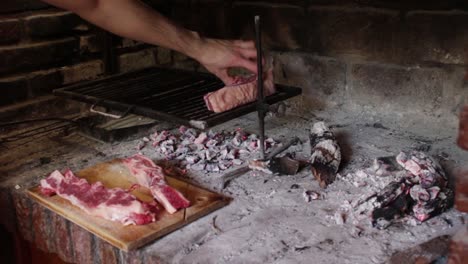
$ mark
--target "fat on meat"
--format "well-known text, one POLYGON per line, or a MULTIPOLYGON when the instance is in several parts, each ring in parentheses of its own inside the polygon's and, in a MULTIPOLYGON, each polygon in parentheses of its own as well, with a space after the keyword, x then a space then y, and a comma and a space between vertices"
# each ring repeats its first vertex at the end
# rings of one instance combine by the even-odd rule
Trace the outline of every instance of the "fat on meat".
POLYGON ((158 166, 150 159, 140 154, 137 154, 133 156, 122 160, 123 162, 137 180, 140 185, 149 188, 154 198, 171 214, 175 213, 179 209, 190 207, 190 201, 185 198, 180 192, 168 185, 165 179, 165 175, 162 168, 158 166))
POLYGON ((158 211, 156 203, 146 203, 139 200, 127 190, 119 188, 114 188, 110 189, 105 187, 100 181, 92 184, 88 183, 85 179, 76 177, 71 170, 66 170, 64 174, 56 170, 46 178, 40 181, 40 189, 43 194, 49 196, 56 194, 69 201, 74 205, 78 207, 90 215, 100 217, 108 220, 120 222, 125 225, 141 225, 150 223, 155 221, 155 215, 158 211))
MULTIPOLYGON (((257 75, 246 77, 239 77, 234 84, 228 85, 214 92, 209 93, 204 96, 205 103, 208 109, 216 113, 224 112, 239 106, 255 101, 257 98, 258 91, 257 86, 257 75)), ((269 69, 265 74, 263 85, 264 91, 264 95, 268 96, 276 92, 273 80, 273 70, 269 69)))

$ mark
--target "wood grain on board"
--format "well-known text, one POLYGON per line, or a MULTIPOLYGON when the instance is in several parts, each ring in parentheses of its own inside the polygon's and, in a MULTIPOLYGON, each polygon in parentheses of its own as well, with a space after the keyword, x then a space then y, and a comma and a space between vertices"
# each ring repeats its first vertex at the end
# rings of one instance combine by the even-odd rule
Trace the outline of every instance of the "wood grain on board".
MULTIPOLYGON (((145 225, 135 225, 125 226, 119 223, 88 215, 83 211, 66 200, 57 195, 50 197, 42 195, 39 190, 39 186, 29 189, 28 193, 41 204, 106 241, 115 246, 125 251, 129 251, 140 247, 183 226, 200 218, 228 204, 231 198, 229 198, 204 189, 179 179, 171 177, 166 177, 168 184, 180 191, 191 202, 191 206, 185 210, 180 210, 172 215, 168 213, 162 208, 157 217, 157 221, 153 223, 145 225)), ((127 189, 136 183, 136 179, 130 174, 130 171, 117 159, 112 161, 95 165, 78 172, 77 176, 87 179, 91 183, 101 181, 107 188, 121 187, 119 188, 127 189)), ((150 201, 154 199, 147 188, 141 187, 130 192, 142 201, 150 201)))

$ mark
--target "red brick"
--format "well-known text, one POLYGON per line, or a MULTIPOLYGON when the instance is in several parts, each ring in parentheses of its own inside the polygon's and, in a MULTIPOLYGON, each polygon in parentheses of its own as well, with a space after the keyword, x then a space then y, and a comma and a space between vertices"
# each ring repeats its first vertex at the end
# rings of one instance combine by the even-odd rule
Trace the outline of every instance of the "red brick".
POLYGON ((98 60, 95 60, 87 62, 81 63, 74 65, 67 66, 60 69, 61 75, 63 79, 63 84, 69 84, 81 81, 93 79, 104 73, 103 72, 103 65, 102 61, 98 60))
POLYGON ((452 239, 451 243, 450 244, 450 252, 447 264, 463 264, 468 263, 468 227, 463 225, 462 229, 457 232, 452 239))
POLYGON ((25 28, 27 34, 33 38, 40 38, 65 35, 67 34, 69 35, 73 33, 72 30, 80 24, 85 22, 76 15, 70 12, 58 11, 54 11, 52 12, 42 12, 38 14, 32 15, 24 18, 25 28))
POLYGON ((12 77, 10 78, 4 78, 0 79, 0 94, 1 92, 0 101, 0 105, 4 105, 13 103, 22 100, 26 99, 28 96, 28 88, 27 79, 23 77, 12 77))
POLYGON ((59 71, 55 70, 47 71, 39 71, 31 73, 28 77, 29 95, 32 96, 37 96, 51 93, 53 89, 60 87, 63 83, 63 76, 59 71))
POLYGON ((307 36, 307 42, 306 49, 319 55, 335 57, 340 57, 353 56, 357 58, 372 61, 395 61, 402 60, 402 48, 398 54, 394 47, 402 47, 405 40, 404 35, 400 34, 400 18, 398 12, 386 10, 372 10, 355 8, 351 9, 328 8, 311 6, 308 10, 306 22, 307 28, 301 33, 307 36))
POLYGON ((144 254, 144 263, 159 264, 163 263, 163 262, 160 257, 152 255, 147 252, 145 253, 144 254))
POLYGON ((150 67, 155 65, 155 60, 154 56, 153 51, 152 49, 147 49, 136 52, 123 54, 119 58, 119 66, 120 72, 128 72, 137 70, 150 67))
POLYGON ((457 175, 455 195, 455 208, 460 211, 463 212, 468 212, 468 170, 463 170, 465 171, 462 171, 457 175))
POLYGON ((23 11, 28 10, 43 9, 48 7, 50 6, 41 1, 35 0, 8 0, 6 1, 0 1, 0 13, 9 13, 23 11))
POLYGON ((117 249, 108 243, 102 240, 98 239, 96 239, 97 246, 98 252, 97 256, 99 257, 100 261, 101 264, 114 264, 118 263, 118 260, 117 249))
POLYGON ((56 248, 56 252, 61 259, 67 262, 73 262, 73 257, 72 242, 70 234, 67 220, 61 216, 55 213, 51 213, 51 229, 54 229, 53 233, 54 233, 56 248))
POLYGON ((79 41, 80 53, 82 55, 88 56, 95 53, 100 52, 102 49, 101 45, 98 38, 95 34, 89 34, 87 35, 83 35, 79 37, 79 41))
POLYGON ((286 49, 290 50, 303 49, 306 47, 308 24, 306 24, 306 14, 304 9, 296 6, 270 5, 258 5, 245 3, 235 3, 231 11, 229 11, 230 15, 227 19, 227 24, 231 25, 232 32, 232 38, 255 39, 254 28, 254 15, 260 15, 262 28, 262 45, 267 49, 286 49))
POLYGON ((157 62, 160 65, 171 64, 172 62, 172 51, 168 49, 160 47, 158 47, 157 50, 154 51, 158 53, 156 54, 157 62))
POLYGON ((95 263, 93 255, 93 251, 92 242, 93 237, 92 234, 75 224, 71 223, 70 225, 71 237, 73 242, 74 254, 74 262, 82 264, 90 264, 95 263))
POLYGON ((34 232, 34 243, 36 247, 45 252, 50 251, 48 247, 49 232, 48 231, 49 224, 47 214, 42 206, 35 202, 32 202, 32 225, 34 232))
POLYGON ((14 205, 15 205, 17 226, 20 233, 23 238, 28 241, 33 241, 33 234, 31 218, 31 213, 32 209, 30 200, 25 193, 19 192, 12 193, 14 205))
POLYGON ((200 1, 204 3, 193 4, 188 4, 189 1, 180 1, 183 3, 174 4, 173 6, 171 15, 172 19, 185 26, 185 27, 198 32, 204 36, 218 38, 225 38, 228 36, 230 28, 228 27, 227 18, 229 17, 231 10, 226 1, 200 1))
POLYGON ((468 51, 466 43, 468 43, 468 14, 465 12, 454 13, 454 12, 416 12, 409 12, 405 20, 406 24, 404 29, 407 36, 407 47, 399 47, 404 54, 406 61, 411 62, 429 62, 453 64, 458 64, 465 65, 468 59, 468 51))
POLYGON ((28 71, 38 69, 42 69, 48 66, 59 66, 71 63, 78 53, 78 41, 72 37, 64 39, 17 46, 0 47, 0 73, 10 73, 22 71, 28 71))
POLYGON ((136 250, 128 252, 120 251, 121 263, 128 264, 137 264, 152 263, 150 262, 144 262, 143 259, 143 254, 141 250, 136 250))
POLYGON ((21 36, 21 31, 22 25, 20 20, 18 19, 6 19, 4 20, 0 20, 0 44, 9 44, 14 43, 20 40, 21 36))
POLYGON ((0 212, 2 212, 2 215, 0 219, 0 225, 3 225, 6 229, 7 231, 11 233, 15 232, 15 211, 14 206, 11 195, 10 190, 6 188, 0 188, 0 212))

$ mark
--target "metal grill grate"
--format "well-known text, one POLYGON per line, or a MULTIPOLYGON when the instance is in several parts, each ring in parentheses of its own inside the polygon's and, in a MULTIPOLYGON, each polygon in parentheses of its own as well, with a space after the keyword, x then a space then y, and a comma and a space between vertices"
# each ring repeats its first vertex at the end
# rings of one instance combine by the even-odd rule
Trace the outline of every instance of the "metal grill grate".
MULTIPOLYGON (((223 113, 213 113, 206 108, 203 97, 206 93, 211 92, 223 87, 223 83, 215 77, 209 74, 192 72, 181 70, 158 68, 150 68, 144 70, 112 76, 98 80, 73 85, 54 90, 54 94, 124 112, 129 112, 157 119, 161 119, 204 129, 256 110, 256 103, 247 104, 223 113)), ((270 104, 301 94, 300 88, 277 85, 278 92, 265 99, 270 104)))

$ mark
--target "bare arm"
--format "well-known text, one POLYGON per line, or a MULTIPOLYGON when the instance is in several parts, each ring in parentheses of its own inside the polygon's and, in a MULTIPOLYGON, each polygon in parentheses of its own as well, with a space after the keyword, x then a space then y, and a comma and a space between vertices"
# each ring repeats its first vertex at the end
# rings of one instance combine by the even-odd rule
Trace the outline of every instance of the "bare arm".
POLYGON ((256 63, 252 60, 256 59, 256 52, 253 41, 230 41, 202 38, 196 32, 188 30, 177 25, 149 7, 139 0, 43 0, 52 5, 74 12, 84 19, 102 28, 120 36, 175 50, 195 59, 205 66, 210 71, 218 76, 226 83, 231 82, 230 78, 227 74, 228 67, 243 67, 253 72, 256 72, 256 63))

